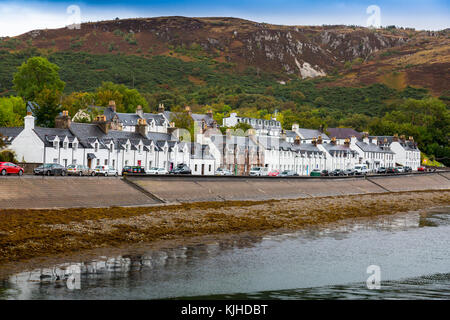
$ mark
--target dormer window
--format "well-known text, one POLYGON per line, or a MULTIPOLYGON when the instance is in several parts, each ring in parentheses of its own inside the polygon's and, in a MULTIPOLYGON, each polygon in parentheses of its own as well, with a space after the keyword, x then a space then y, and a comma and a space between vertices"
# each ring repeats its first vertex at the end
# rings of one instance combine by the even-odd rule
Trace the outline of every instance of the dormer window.
POLYGON ((111 152, 115 151, 114 150, 114 144, 112 143, 111 142, 110 147, 111 152))
POLYGON ((68 142, 63 142, 63 148, 66 149, 68 148, 68 142))
POLYGON ((73 150, 76 151, 78 147, 78 145, 75 141, 72 145, 73 150))
POLYGON ((125 151, 128 152, 129 150, 129 146, 127 143, 125 146, 125 151))
POLYGON ((138 153, 141 153, 142 151, 142 146, 140 145, 138 145, 138 153))
POLYGON ((99 145, 97 142, 94 144, 94 148, 95 152, 98 152, 99 146, 99 145))
POLYGON ((56 151, 58 148, 58 141, 55 140, 53 143, 53 146, 56 151))

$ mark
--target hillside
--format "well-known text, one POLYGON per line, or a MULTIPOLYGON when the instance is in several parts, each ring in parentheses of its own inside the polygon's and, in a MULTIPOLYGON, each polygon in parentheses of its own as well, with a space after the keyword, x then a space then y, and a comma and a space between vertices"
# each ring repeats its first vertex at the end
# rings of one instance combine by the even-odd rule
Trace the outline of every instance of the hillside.
POLYGON ((449 31, 431 32, 397 29, 379 29, 375 30, 359 27, 337 26, 324 26, 318 27, 273 25, 232 18, 205 18, 161 17, 159 18, 116 20, 82 24, 80 30, 61 29, 32 31, 14 38, 3 38, 0 42, 1 66, 0 77, 0 93, 11 89, 11 72, 27 57, 34 54, 48 55, 53 62, 60 62, 68 90, 92 90, 104 80, 114 81, 150 91, 155 91, 150 86, 165 84, 204 86, 213 85, 238 75, 270 75, 271 81, 286 81, 297 78, 303 79, 324 76, 332 76, 326 83, 322 82, 319 86, 348 86, 357 87, 381 82, 391 88, 402 90, 409 85, 427 88, 436 96, 448 91, 450 59, 449 31), (124 61, 126 56, 127 72, 110 72, 111 66, 124 61), (104 56, 117 56, 122 58, 109 65, 104 56), (143 67, 147 62, 154 67, 150 72, 143 67), (164 61, 165 70, 158 69, 159 61, 164 61), (85 75, 85 84, 80 83, 80 75, 85 75), (145 76, 140 75, 141 70, 145 70, 145 76))

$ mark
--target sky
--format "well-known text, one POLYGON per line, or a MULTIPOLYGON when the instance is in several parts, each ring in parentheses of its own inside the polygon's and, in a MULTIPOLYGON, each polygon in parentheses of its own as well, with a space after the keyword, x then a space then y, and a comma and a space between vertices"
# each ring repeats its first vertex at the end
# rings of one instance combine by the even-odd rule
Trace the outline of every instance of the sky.
POLYGON ((46 0, 22 1, 0 0, 0 37, 18 35, 33 30, 59 28, 75 23, 82 22, 129 18, 168 16, 209 17, 235 17, 274 24, 293 25, 307 25, 338 24, 366 26, 371 25, 411 27, 422 30, 440 30, 450 27, 450 0, 343 0, 339 1, 319 0, 206 0, 148 0, 144 1, 92 0, 77 1, 57 0, 46 0))

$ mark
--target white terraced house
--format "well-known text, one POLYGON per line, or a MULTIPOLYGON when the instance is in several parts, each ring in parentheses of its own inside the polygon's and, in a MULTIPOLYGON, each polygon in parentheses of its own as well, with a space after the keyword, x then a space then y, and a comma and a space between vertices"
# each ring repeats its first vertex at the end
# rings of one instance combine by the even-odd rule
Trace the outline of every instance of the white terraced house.
POLYGON ((421 153, 413 137, 411 135, 407 140, 403 134, 400 138, 397 134, 393 136, 383 136, 371 137, 376 138, 381 142, 389 146, 389 147, 395 154, 395 165, 408 166, 412 168, 412 170, 417 170, 418 167, 421 166, 421 153))
POLYGON ((319 140, 317 143, 318 148, 325 153, 326 162, 326 166, 327 170, 331 171, 337 169, 345 170, 346 169, 353 169, 358 162, 359 161, 358 156, 359 156, 358 152, 350 148, 350 139, 346 140, 343 145, 338 144, 336 139, 333 137, 329 143, 323 143, 319 140))
MULTIPOLYGON (((15 152, 19 161, 36 164, 51 163, 58 163, 64 166, 72 164, 81 164, 93 168, 98 165, 109 165, 121 172, 124 166, 141 166, 145 168, 158 167, 170 170, 180 164, 185 164, 190 167, 204 164, 198 157, 196 150, 205 146, 192 146, 190 142, 180 142, 170 133, 149 132, 149 127, 145 119, 139 119, 134 132, 117 130, 111 130, 104 115, 97 117, 94 123, 76 123, 71 121, 67 111, 63 112, 55 121, 56 128, 44 128, 35 126, 35 119, 30 112, 25 116, 24 128, 0 128, 0 133, 6 137, 7 147, 15 152)), ((214 174, 206 169, 204 174, 214 174)), ((208 166, 212 160, 208 154, 208 166)))
POLYGON ((350 148, 358 152, 358 164, 366 164, 369 170, 374 171, 381 167, 387 168, 395 166, 395 153, 390 149, 389 145, 385 144, 379 144, 378 139, 374 137, 371 140, 366 133, 363 137, 362 141, 357 139, 355 136, 350 139, 350 148))

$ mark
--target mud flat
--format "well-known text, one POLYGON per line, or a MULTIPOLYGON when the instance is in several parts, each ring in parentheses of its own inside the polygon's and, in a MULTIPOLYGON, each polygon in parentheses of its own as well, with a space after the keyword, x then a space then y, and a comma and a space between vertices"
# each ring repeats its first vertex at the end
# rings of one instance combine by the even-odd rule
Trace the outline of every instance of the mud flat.
POLYGON ((38 257, 61 256, 80 252, 84 250, 113 247, 124 245, 206 235, 238 233, 248 231, 295 230, 342 220, 387 215, 421 209, 450 205, 450 189, 445 190, 416 191, 333 196, 293 199, 256 201, 228 201, 189 203, 174 205, 143 207, 83 208, 73 209, 35 210, 16 209, 12 210, 0 210, 0 265, 38 257))

